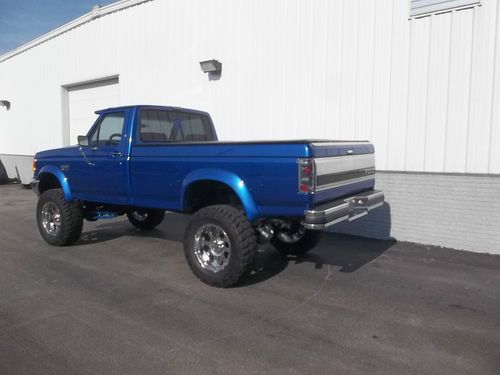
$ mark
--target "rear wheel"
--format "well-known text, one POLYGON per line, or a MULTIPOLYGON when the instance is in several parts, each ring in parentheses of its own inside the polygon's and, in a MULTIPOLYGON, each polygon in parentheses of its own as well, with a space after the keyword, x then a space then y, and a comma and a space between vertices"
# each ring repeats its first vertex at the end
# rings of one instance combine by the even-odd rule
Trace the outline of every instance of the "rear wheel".
POLYGON ((138 210, 127 213, 127 216, 132 225, 139 229, 143 230, 152 229, 159 225, 163 221, 165 214, 165 210, 158 210, 152 209, 150 210, 138 210))
POLYGON ((322 231, 308 230, 304 228, 304 226, 297 222, 295 222, 290 224, 290 226, 281 228, 281 230, 276 232, 274 237, 270 241, 273 246, 282 253, 289 255, 295 255, 299 256, 304 254, 313 249, 320 241, 323 233, 322 231))
POLYGON ((227 205, 215 205, 203 208, 194 215, 185 235, 184 244, 185 257, 193 273, 202 281, 210 285, 218 287, 229 287, 240 281, 253 265, 257 247, 255 232, 244 214, 235 208, 227 205))
POLYGON ((77 204, 73 202, 68 202, 64 199, 64 195, 61 189, 50 189, 41 194, 37 206, 37 222, 40 233, 43 239, 51 245, 62 246, 70 245, 79 239, 82 230, 83 224, 83 219, 81 211, 77 204))

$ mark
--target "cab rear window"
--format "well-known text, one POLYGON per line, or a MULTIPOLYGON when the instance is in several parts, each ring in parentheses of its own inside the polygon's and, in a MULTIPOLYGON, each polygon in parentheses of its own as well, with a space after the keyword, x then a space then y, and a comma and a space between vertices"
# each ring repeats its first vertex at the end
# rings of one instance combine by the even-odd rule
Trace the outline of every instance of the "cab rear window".
POLYGON ((157 143, 172 142, 198 142, 215 140, 210 121, 208 117, 202 114, 178 111, 154 110, 142 110, 140 114, 139 127, 139 137, 142 142, 153 142, 157 143))

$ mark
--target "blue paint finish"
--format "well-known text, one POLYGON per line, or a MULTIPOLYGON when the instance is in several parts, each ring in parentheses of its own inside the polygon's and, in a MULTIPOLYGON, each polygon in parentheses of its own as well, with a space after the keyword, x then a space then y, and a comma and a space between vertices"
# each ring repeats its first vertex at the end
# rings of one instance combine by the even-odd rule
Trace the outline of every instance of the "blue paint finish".
POLYGON ((85 188, 83 192, 91 192, 99 197, 99 201, 112 201, 117 204, 129 205, 131 202, 128 153, 130 146, 130 128, 133 121, 131 121, 131 114, 132 110, 126 109, 109 109, 102 115, 113 114, 123 115, 124 121, 121 136, 121 142, 118 144, 103 144, 96 147, 82 147, 83 151, 87 154, 89 159, 92 163, 85 173, 86 177, 85 188))
POLYGON ((184 198, 186 193, 194 183, 202 181, 216 181, 224 184, 228 186, 236 193, 243 205, 246 214, 249 220, 252 221, 256 219, 260 216, 259 210, 254 201, 248 187, 243 179, 234 173, 218 168, 207 168, 205 169, 198 169, 188 174, 184 179, 182 183, 180 206, 184 208, 184 198))
POLYGON ((313 145, 320 141, 300 140, 284 141, 218 142, 212 122, 213 141, 195 142, 146 143, 140 141, 138 124, 141 110, 146 109, 182 111, 206 115, 210 119, 208 113, 178 108, 144 105, 112 108, 95 112, 100 115, 87 135, 91 135, 99 125, 100 119, 108 113, 122 112, 126 115, 121 144, 115 146, 107 145, 96 147, 70 147, 40 152, 36 156, 39 173, 52 173, 60 182, 67 200, 74 199, 109 204, 132 205, 138 207, 162 209, 181 212, 186 209, 184 199, 189 188, 198 181, 215 181, 225 184, 235 192, 243 204, 248 219, 252 221, 262 217, 303 217, 305 211, 322 203, 373 188, 374 179, 309 194, 298 193, 298 158, 346 155, 348 150, 351 154, 374 153, 373 145, 367 143, 349 144, 345 141, 331 144, 313 145), (87 157, 81 155, 82 150, 87 157))
POLYGON ((132 156, 140 152, 146 153, 150 156, 173 156, 183 154, 189 157, 204 157, 208 156, 219 157, 238 157, 257 158, 284 157, 303 158, 311 156, 310 148, 306 145, 298 143, 276 143, 260 141, 244 142, 191 142, 187 143, 181 142, 164 143, 160 144, 152 143, 144 143, 139 141, 137 135, 133 143, 132 156))
POLYGON ((37 175, 39 179, 43 178, 43 174, 50 174, 56 177, 60 184, 66 201, 73 201, 73 196, 68 179, 65 175, 60 169, 56 167, 51 165, 46 166, 42 167, 39 171, 37 175))
MULTIPOLYGON (((276 214, 281 215, 285 210, 293 209, 303 212, 307 199, 307 195, 298 193, 297 168, 297 157, 263 157, 267 154, 265 148, 259 157, 231 156, 229 148, 224 152, 220 152, 220 147, 213 145, 193 145, 189 146, 138 147, 133 148, 130 165, 132 189, 136 205, 147 207, 159 207, 171 210, 182 211, 184 208, 179 193, 185 191, 185 177, 199 170, 209 170, 226 171, 225 176, 236 176, 243 181, 259 213, 261 207, 272 206, 276 208, 276 214), (190 156, 199 152, 202 147, 201 154, 206 156, 190 156)), ((217 175, 210 176, 204 171, 199 179, 207 179, 216 180, 221 178, 217 175)), ((229 185, 236 191, 237 181, 229 185)), ((246 211, 253 212, 253 208, 246 211)), ((238 148, 231 146, 234 150, 238 148)), ((224 182, 230 179, 220 181, 224 182)))

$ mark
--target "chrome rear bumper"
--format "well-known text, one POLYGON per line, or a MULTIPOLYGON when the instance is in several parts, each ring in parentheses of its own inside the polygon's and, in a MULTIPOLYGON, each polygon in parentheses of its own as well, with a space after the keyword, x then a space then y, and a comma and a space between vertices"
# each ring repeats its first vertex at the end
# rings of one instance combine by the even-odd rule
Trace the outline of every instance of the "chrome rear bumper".
POLYGON ((382 205, 385 199, 382 191, 370 190, 365 192, 349 197, 336 200, 319 206, 312 210, 306 210, 305 213, 304 225, 306 229, 319 230, 346 220, 353 221, 367 214, 369 211, 382 205))

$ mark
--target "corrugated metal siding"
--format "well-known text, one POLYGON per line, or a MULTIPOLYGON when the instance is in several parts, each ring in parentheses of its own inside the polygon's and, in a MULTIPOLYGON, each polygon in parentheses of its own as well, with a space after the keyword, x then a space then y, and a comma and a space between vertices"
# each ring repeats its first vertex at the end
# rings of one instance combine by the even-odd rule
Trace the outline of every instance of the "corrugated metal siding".
POLYGON ((11 111, 0 110, 0 153, 31 154, 39 149, 59 146, 63 143, 62 85, 119 74, 121 104, 144 103, 169 104, 203 109, 211 112, 222 139, 268 139, 314 137, 372 139, 376 145, 378 170, 483 173, 500 174, 500 68, 498 26, 498 1, 482 0, 481 6, 408 20, 408 2, 400 0, 368 1, 357 0, 329 1, 276 0, 272 1, 195 0, 177 1, 155 0, 98 18, 0 63, 0 97, 12 101, 11 111), (217 57, 223 64, 221 80, 211 82, 200 70, 198 61, 217 57))
POLYGON ((416 16, 424 14, 439 12, 456 8, 479 4, 481 0, 410 0, 410 16, 416 16))

